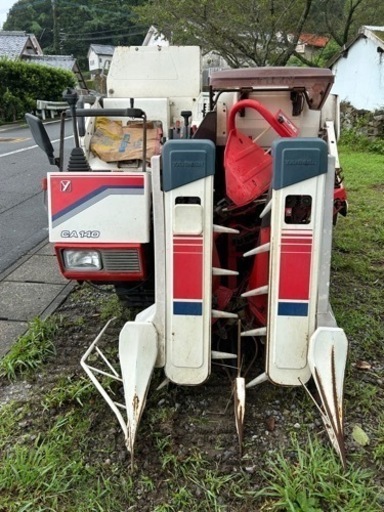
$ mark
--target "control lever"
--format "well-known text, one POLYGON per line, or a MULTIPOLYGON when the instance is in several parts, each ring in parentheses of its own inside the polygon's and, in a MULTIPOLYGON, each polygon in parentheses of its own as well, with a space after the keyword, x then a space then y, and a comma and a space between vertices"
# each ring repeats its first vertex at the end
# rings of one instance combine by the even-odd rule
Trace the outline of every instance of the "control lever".
POLYGON ((78 95, 76 90, 68 87, 63 94, 63 98, 69 105, 73 123, 74 138, 75 142, 75 147, 78 148, 80 147, 79 138, 77 129, 76 112, 76 105, 78 101, 78 95))
POLYGON ((181 113, 180 113, 184 120, 183 134, 183 138, 188 139, 190 138, 189 123, 189 119, 192 115, 192 112, 190 111, 181 111, 181 113))

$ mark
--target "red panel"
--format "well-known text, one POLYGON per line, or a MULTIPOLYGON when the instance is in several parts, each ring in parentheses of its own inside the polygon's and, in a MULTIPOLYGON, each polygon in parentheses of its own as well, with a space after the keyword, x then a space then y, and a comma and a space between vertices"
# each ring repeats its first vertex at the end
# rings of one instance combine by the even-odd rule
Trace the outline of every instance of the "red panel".
POLYGON ((173 272, 173 299, 202 299, 203 293, 202 287, 203 257, 203 245, 202 238, 180 237, 174 237, 173 272), (188 242, 193 241, 193 244, 188 242))
POLYGON ((65 173, 61 176, 50 176, 51 205, 52 215, 56 214, 65 208, 93 193, 102 187, 133 187, 142 188, 144 185, 144 177, 141 175, 136 176, 132 175, 127 175, 115 176, 111 175, 107 176, 94 175, 86 176, 77 176, 73 173, 65 173))
POLYGON ((311 253, 310 248, 306 245, 301 246, 304 251, 300 253, 298 250, 300 246, 295 246, 295 252, 286 251, 283 247, 281 251, 280 264, 279 299, 304 300, 309 300, 310 271, 311 267, 311 253))

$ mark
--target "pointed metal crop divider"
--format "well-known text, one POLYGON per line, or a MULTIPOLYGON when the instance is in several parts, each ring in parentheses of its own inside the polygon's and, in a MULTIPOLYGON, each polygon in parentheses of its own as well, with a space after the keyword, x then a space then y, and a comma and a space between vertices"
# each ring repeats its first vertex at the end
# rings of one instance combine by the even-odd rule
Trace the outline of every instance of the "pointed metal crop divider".
POLYGON ((126 446, 130 453, 131 457, 131 466, 133 470, 134 448, 137 431, 142 413, 144 409, 158 350, 157 345, 157 332, 153 324, 149 322, 127 322, 120 333, 119 344, 119 354, 125 398, 127 417, 126 446))
POLYGON ((241 375, 241 322, 239 319, 238 324, 238 336, 237 334, 238 350, 237 358, 238 364, 238 373, 236 377, 234 383, 234 408, 236 429, 238 437, 239 449, 239 453, 241 457, 242 453, 243 433, 244 426, 245 406, 246 393, 245 380, 241 375))
POLYGON ((334 327, 319 327, 312 336, 309 343, 308 361, 315 384, 321 400, 322 407, 320 407, 305 385, 304 387, 316 405, 320 412, 327 432, 333 446, 339 455, 344 468, 346 468, 346 457, 344 439, 343 410, 343 391, 344 377, 348 348, 348 342, 345 334, 342 329, 334 327))

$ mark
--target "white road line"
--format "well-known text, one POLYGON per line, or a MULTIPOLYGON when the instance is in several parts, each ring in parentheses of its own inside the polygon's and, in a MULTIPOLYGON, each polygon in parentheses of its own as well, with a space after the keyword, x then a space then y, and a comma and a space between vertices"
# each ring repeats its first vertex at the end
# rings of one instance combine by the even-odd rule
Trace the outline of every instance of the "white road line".
MULTIPOLYGON (((2 154, 0 154, 0 158, 3 157, 10 156, 19 153, 34 149, 38 147, 37 145, 33 145, 25 148, 23 148, 6 153, 2 154)), ((74 137, 71 135, 66 137, 65 136, 64 140, 67 140, 74 137)), ((57 139, 50 142, 53 144, 60 141, 60 139, 57 139)))

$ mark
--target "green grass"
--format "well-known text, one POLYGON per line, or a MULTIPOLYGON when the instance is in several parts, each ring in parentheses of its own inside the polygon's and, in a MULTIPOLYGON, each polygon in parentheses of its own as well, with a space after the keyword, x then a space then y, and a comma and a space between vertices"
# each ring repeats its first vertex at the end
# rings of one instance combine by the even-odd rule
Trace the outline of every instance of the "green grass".
POLYGON ((341 152, 341 156, 349 204, 349 215, 344 219, 340 218, 336 227, 332 265, 332 295, 331 300, 339 323, 345 330, 357 357, 364 359, 370 358, 374 360, 382 356, 382 342, 384 337, 383 320, 384 264, 384 156, 362 153, 341 152))
POLYGON ((381 510, 376 487, 373 481, 373 475, 371 471, 350 465, 347 471, 343 471, 337 456, 327 448, 319 440, 308 438, 304 448, 297 440, 294 436, 292 442, 292 450, 290 460, 280 451, 270 462, 269 470, 262 472, 268 483, 262 491, 263 496, 268 496, 272 501, 269 511, 314 512, 335 511, 344 512, 377 512, 381 510))
POLYGON ((55 355, 54 340, 54 335, 57 330, 59 321, 54 316, 46 320, 35 318, 30 324, 27 332, 19 338, 16 344, 14 344, 9 352, 4 358, 0 360, 0 377, 6 377, 11 380, 16 378, 17 376, 25 374, 42 366, 50 356, 55 355))
POLYGON ((74 379, 70 377, 64 377, 43 397, 42 405, 44 410, 48 410, 54 407, 61 407, 65 404, 73 402, 77 403, 82 406, 95 393, 95 389, 92 383, 86 376, 82 376, 82 377, 74 379))
MULTIPOLYGON (((174 425, 180 420, 180 412, 174 402, 181 403, 185 394, 170 388, 165 403, 158 405, 166 390, 151 392, 138 437, 136 468, 131 474, 128 461, 117 456, 123 448, 121 435, 110 431, 118 429, 117 422, 104 411, 108 408, 84 376, 52 377, 50 387, 35 397, 31 394, 29 404, 12 403, 0 408, 0 512, 61 512, 118 512, 127 510, 149 512, 247 512, 251 511, 328 512, 381 512, 384 502, 380 492, 384 462, 384 396, 378 380, 384 378, 383 361, 384 206, 384 156, 342 150, 341 155, 350 209, 348 218, 339 218, 335 231, 333 259, 331 301, 340 327, 345 329, 350 345, 346 384, 347 441, 352 448, 347 454, 347 471, 343 471, 327 439, 321 442, 315 438, 318 428, 308 427, 319 416, 302 389, 286 390, 269 386, 258 391, 265 398, 261 407, 289 408, 290 424, 277 425, 277 436, 269 435, 271 449, 259 455, 252 447, 252 435, 245 431, 244 458, 228 464, 201 452, 195 446, 180 446, 184 439, 175 439, 174 425), (292 420, 300 422, 300 442, 293 436, 290 446, 278 449, 279 437, 290 432, 292 420), (354 445, 350 435, 354 425, 360 422, 371 443, 363 447, 354 445), (373 366, 370 370, 360 371, 354 365, 360 358, 373 366), (247 465, 255 469, 250 472, 246 471, 247 465), (146 457, 152 462, 146 466, 146 457)), ((55 319, 52 323, 35 320, 29 331, 0 365, 1 374, 11 379, 23 374, 27 380, 54 353, 53 344, 55 329, 69 329, 55 319)), ((99 317, 106 320, 121 313, 116 299, 107 295, 98 302, 99 317)), ((217 432, 211 446, 220 454, 228 449, 228 435, 217 432)), ((206 432, 210 428, 205 417, 191 417, 191 422, 206 432)), ((94 299, 85 288, 76 292, 88 302, 94 299)), ((82 327, 86 317, 72 318, 73 326, 82 327)), ((94 304, 89 303, 89 311, 93 312, 94 304)))
POLYGON ((9 512, 32 511, 30 512, 56 511, 77 512, 121 510, 121 503, 129 503, 134 481, 120 468, 118 473, 115 468, 109 467, 108 475, 104 476, 104 469, 100 462, 90 463, 83 454, 92 455, 92 420, 97 404, 82 407, 73 396, 74 402, 63 408, 57 403, 59 413, 54 419, 46 417, 43 411, 40 422, 35 415, 33 424, 27 427, 20 423, 19 409, 16 404, 10 404, 1 409, 0 416, 1 425, 0 430, 1 437, 0 446, 0 510, 9 512))
POLYGON ((382 409, 378 416, 378 420, 376 430, 374 437, 374 443, 373 456, 380 471, 383 472, 384 470, 384 413, 382 409))

